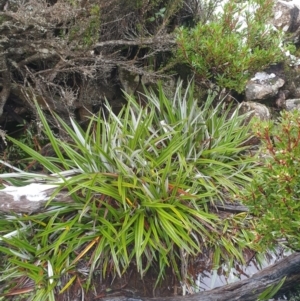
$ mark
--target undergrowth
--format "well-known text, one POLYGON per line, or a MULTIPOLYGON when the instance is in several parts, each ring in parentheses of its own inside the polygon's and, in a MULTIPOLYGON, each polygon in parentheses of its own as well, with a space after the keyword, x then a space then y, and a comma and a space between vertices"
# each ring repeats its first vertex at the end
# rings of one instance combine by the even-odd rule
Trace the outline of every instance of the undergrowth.
POLYGON ((251 246, 254 239, 252 220, 246 213, 230 214, 219 216, 214 202, 234 201, 233 197, 257 170, 255 159, 247 156, 245 143, 250 137, 250 125, 244 125, 245 115, 239 116, 238 109, 227 108, 222 102, 213 108, 215 95, 212 91, 201 107, 193 97, 193 84, 184 90, 180 82, 173 99, 168 99, 160 87, 157 92, 146 92, 147 104, 144 108, 132 97, 128 95, 128 103, 117 116, 107 102, 105 114, 92 117, 86 132, 71 118, 69 127, 60 117, 55 117, 69 139, 58 139, 51 130, 42 111, 37 107, 45 132, 56 155, 52 157, 46 157, 21 142, 7 137, 47 170, 45 174, 17 171, 0 176, 10 184, 25 185, 33 181, 56 184, 57 188, 42 212, 26 215, 11 214, 3 216, 0 221, 1 282, 5 284, 3 291, 7 297, 23 290, 27 292, 34 291, 32 300, 55 300, 56 293, 63 293, 75 283, 86 283, 85 289, 89 288, 94 272, 101 271, 104 276, 111 273, 121 275, 133 262, 142 276, 152 264, 158 268, 158 281, 163 277, 166 266, 171 266, 178 279, 184 278, 180 271, 180 263, 183 254, 193 256, 208 248, 214 249, 213 265, 217 268, 222 260, 232 264, 235 260, 243 262, 243 249, 251 246), (64 190, 74 199, 73 204, 54 197, 58 192, 64 190))

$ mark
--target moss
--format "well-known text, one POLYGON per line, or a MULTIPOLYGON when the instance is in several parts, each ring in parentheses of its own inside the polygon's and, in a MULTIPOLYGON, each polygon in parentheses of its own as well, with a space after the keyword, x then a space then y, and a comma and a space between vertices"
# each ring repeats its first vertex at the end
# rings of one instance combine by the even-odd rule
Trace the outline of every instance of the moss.
POLYGON ((86 16, 84 16, 80 19, 75 20, 73 25, 70 28, 68 34, 68 40, 71 42, 76 40, 85 47, 89 47, 98 41, 100 37, 101 14, 100 5, 94 5, 90 7, 90 8, 86 16))

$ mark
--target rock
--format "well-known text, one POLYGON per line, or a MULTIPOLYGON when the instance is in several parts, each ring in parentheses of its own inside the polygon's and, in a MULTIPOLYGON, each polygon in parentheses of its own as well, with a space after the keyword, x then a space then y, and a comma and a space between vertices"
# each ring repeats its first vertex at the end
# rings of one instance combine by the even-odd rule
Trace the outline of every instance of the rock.
POLYGON ((259 103, 248 101, 246 102, 242 102, 239 109, 240 113, 244 114, 248 112, 252 112, 249 117, 249 120, 254 117, 254 116, 259 118, 260 120, 265 121, 269 120, 271 115, 269 109, 264 105, 259 103))
POLYGON ((131 72, 123 68, 119 68, 118 73, 119 71, 119 79, 123 89, 127 94, 132 95, 135 93, 139 86, 140 86, 142 77, 138 74, 133 72, 131 72))
POLYGON ((247 83, 245 92, 246 98, 248 101, 268 99, 268 98, 276 96, 278 92, 279 88, 281 88, 285 83, 285 81, 274 74, 269 74, 265 72, 259 72, 247 83))
POLYGON ((292 41, 290 42, 296 43, 299 41, 300 31, 300 4, 298 0, 288 1, 278 0, 274 6, 273 10, 274 14, 274 18, 272 21, 272 25, 286 33, 289 33, 287 40, 292 41))
POLYGON ((274 13, 273 25, 277 28, 282 30, 285 32, 290 32, 290 33, 294 32, 299 28, 300 24, 299 3, 298 5, 295 1, 291 1, 291 2, 279 0, 275 4, 273 9, 274 13))
MULTIPOLYGON (((244 114, 250 112, 251 112, 247 119, 246 118, 245 122, 247 125, 253 117, 256 117, 263 121, 268 121, 271 117, 271 115, 269 109, 264 105, 259 103, 253 102, 247 101, 249 102, 242 102, 240 105, 239 110, 240 114, 244 114)), ((260 140, 257 136, 253 136, 243 144, 245 145, 243 146, 255 146, 255 147, 260 144, 260 140)))
POLYGON ((276 99, 275 103, 276 103, 277 108, 281 109, 285 109, 286 107, 286 93, 288 94, 289 91, 279 91, 279 92, 276 99))
POLYGON ((296 110, 300 110, 300 98, 298 99, 287 99, 286 102, 286 110, 289 111, 296 110))

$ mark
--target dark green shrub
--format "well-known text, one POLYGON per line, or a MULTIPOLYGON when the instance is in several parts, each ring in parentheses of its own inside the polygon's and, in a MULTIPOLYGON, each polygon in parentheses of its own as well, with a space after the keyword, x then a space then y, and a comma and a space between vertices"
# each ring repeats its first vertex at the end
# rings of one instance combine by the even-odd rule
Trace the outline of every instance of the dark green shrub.
POLYGON ((279 46, 281 34, 270 27, 266 22, 271 16, 272 0, 254 0, 243 2, 240 4, 235 1, 231 0, 224 7, 224 12, 216 17, 213 21, 204 23, 200 22, 192 29, 182 27, 177 32, 177 43, 178 47, 175 55, 179 62, 183 62, 189 65, 202 80, 214 80, 219 86, 234 90, 238 92, 242 92, 248 79, 255 71, 259 71, 273 63, 277 62, 283 58, 282 53, 279 46), (255 13, 250 10, 257 6, 255 13))

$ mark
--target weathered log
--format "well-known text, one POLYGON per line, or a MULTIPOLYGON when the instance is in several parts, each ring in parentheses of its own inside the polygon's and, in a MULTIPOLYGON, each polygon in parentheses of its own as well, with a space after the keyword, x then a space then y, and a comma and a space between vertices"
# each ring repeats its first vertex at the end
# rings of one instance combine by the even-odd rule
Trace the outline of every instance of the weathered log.
POLYGON ((300 280, 300 252, 291 255, 255 274, 250 278, 211 290, 198 293, 192 295, 151 298, 146 297, 136 298, 122 296, 118 297, 110 297, 102 298, 103 301, 229 301, 227 300, 234 301, 240 300, 247 301, 255 301, 264 290, 272 285, 276 285, 283 277, 287 277, 281 289, 281 291, 290 289, 293 286, 300 280))
MULTIPOLYGON (((18 187, 10 186, 0 191, 0 213, 7 213, 11 212, 18 213, 24 213, 28 214, 39 211, 43 209, 45 204, 55 189, 57 185, 52 185, 36 183, 33 183, 29 185, 22 187, 18 187)), ((215 205, 217 209, 236 213, 237 212, 244 212, 248 211, 248 208, 238 203, 233 204, 216 202, 215 205)), ((72 198, 68 196, 66 191, 62 191, 57 194, 54 200, 59 200, 65 202, 72 202, 72 198)))
MULTIPOLYGON (((0 190, 0 213, 24 213, 29 214, 40 211, 42 210, 54 191, 57 185, 40 184, 36 183, 32 183, 32 184, 22 187, 9 186, 2 190, 0 190)), ((66 194, 68 192, 62 191, 55 196, 54 201, 58 200, 61 202, 73 202, 72 198, 66 194)))

